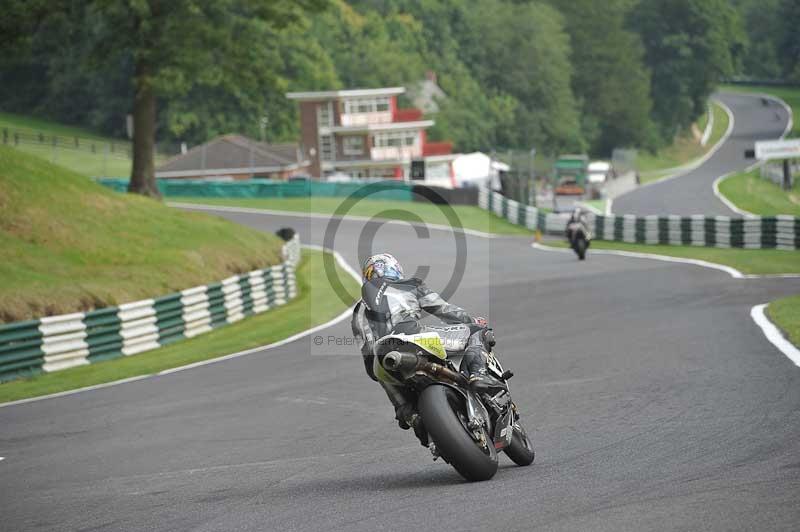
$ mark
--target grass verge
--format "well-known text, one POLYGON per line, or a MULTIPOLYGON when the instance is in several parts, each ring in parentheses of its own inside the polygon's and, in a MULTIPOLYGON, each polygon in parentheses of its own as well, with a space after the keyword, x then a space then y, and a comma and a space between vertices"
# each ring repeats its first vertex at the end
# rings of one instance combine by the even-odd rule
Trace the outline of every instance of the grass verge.
MULTIPOLYGON (((163 370, 217 357, 277 341, 329 320, 343 311, 346 307, 338 298, 325 278, 321 252, 305 250, 297 272, 299 295, 293 300, 285 305, 191 339, 183 340, 155 350, 135 355, 0 384, 0 402, 5 402, 55 393, 142 375, 149 375, 163 370), (310 312, 313 297, 314 313, 310 312)), ((359 293, 358 284, 337 265, 342 282, 354 301, 359 293)))
MULTIPOLYGON (((601 249, 616 250, 654 254, 707 261, 732 267, 746 274, 767 274, 800 273, 800 251, 789 251, 770 249, 734 249, 687 246, 632 244, 628 243, 597 240, 593 240, 590 249, 601 249)), ((556 240, 546 240, 545 244, 550 246, 568 248, 567 242, 556 240)))
POLYGON ((0 302, 0 322, 81 311, 157 296, 222 279, 280 262, 282 241, 274 236, 205 214, 183 212, 148 198, 114 193, 84 177, 11 148, 0 145, 0 302))
POLYGON ((606 208, 607 200, 605 199, 598 199, 596 200, 590 200, 582 201, 581 203, 586 206, 595 210, 600 213, 604 213, 606 208))
POLYGON ((800 347, 800 295, 797 295, 779 299, 768 304, 766 311, 768 316, 794 345, 800 347))
POLYGON ((791 108, 794 119, 793 124, 793 128, 786 136, 796 138, 800 137, 800 86, 796 87, 781 87, 769 86, 747 85, 723 85, 718 88, 726 92, 745 93, 758 93, 767 94, 781 99, 791 108))
MULTIPOLYGON (((202 204, 279 210, 310 213, 333 214, 342 203, 345 198, 225 198, 169 197, 168 201, 202 204)), ((432 224, 450 225, 444 211, 437 205, 419 202, 372 200, 359 201, 347 214, 370 217, 377 216, 393 219, 411 221, 423 220, 432 224)), ((476 206, 457 205, 452 208, 464 228, 491 233, 510 235, 531 235, 530 231, 523 227, 517 226, 476 206)))
POLYGON ((654 181, 672 174, 675 168, 688 164, 704 155, 709 151, 721 140, 729 125, 729 118, 722 106, 715 102, 711 102, 711 107, 714 118, 711 135, 706 145, 701 147, 699 140, 695 139, 690 129, 678 136, 670 146, 663 148, 656 154, 651 154, 646 152, 640 153, 637 159, 637 164, 642 183, 654 181))
POLYGON ((793 188, 787 191, 768 179, 762 179, 759 175, 759 169, 750 172, 736 174, 723 179, 719 184, 719 191, 738 207, 752 213, 764 216, 771 216, 782 214, 800 216, 800 180, 796 179, 793 188))

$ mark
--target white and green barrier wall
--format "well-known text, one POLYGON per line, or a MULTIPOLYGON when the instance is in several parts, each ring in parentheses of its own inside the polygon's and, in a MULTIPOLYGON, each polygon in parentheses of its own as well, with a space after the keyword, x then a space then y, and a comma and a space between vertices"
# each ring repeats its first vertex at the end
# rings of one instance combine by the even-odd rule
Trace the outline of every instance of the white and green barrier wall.
POLYGON ((165 296, 82 313, 76 313, 0 325, 0 382, 46 372, 50 372, 148 351, 184 338, 190 338, 219 327, 284 304, 295 297, 297 293, 295 270, 300 258, 300 240, 295 234, 283 247, 284 260, 281 264, 228 278, 217 283, 191 288, 165 296))
MULTIPOLYGON (((595 238, 602 240, 647 244, 689 245, 728 248, 768 249, 768 248, 789 250, 800 249, 800 218, 782 215, 772 217, 734 218, 723 216, 651 216, 639 217, 631 215, 607 216, 588 214, 587 220, 595 238)), ((499 193, 482 188, 479 194, 479 206, 511 222, 547 234, 564 235, 568 215, 543 212, 535 207, 525 205, 505 197, 499 193)))

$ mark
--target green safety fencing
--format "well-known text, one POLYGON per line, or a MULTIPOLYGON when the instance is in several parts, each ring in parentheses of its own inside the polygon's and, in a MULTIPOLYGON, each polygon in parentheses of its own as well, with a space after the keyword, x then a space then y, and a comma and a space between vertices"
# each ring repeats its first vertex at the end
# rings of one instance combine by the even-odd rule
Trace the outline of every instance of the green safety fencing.
MULTIPOLYGON (((205 197, 228 198, 270 198, 315 197, 363 197, 368 195, 370 199, 381 200, 413 201, 412 185, 396 181, 345 183, 320 182, 312 180, 280 181, 265 179, 253 179, 237 181, 216 181, 181 179, 156 179, 158 187, 163 197, 205 197)), ((127 192, 128 180, 119 178, 97 178, 97 182, 118 192, 127 192)))
POLYGON ((76 313, 0 325, 0 382, 26 376, 55 371, 143 352, 186 338, 190 338, 224 325, 284 304, 295 297, 297 293, 295 270, 300 258, 300 240, 296 235, 283 247, 284 261, 279 265, 231 277, 220 282, 188 289, 165 296, 82 313, 76 313))
MULTIPOLYGON (((633 215, 609 216, 589 214, 586 220, 595 238, 602 240, 647 244, 688 245, 725 248, 776 249, 792 250, 800 249, 800 217, 782 215, 771 217, 735 218, 724 216, 652 216, 638 217, 633 215)), ((537 208, 519 203, 487 188, 482 188, 479 193, 479 206, 513 223, 547 234, 564 235, 569 216, 564 214, 545 213, 537 208)))

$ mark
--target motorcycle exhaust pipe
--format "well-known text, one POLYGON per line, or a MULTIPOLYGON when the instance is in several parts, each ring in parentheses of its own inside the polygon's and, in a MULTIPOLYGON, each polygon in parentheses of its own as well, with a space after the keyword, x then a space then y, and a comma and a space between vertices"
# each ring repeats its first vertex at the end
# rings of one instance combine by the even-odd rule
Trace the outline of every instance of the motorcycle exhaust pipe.
POLYGON ((417 356, 412 354, 391 351, 384 356, 382 364, 384 368, 390 371, 397 371, 402 373, 420 370, 428 373, 434 377, 443 379, 450 382, 464 386, 468 384, 465 376, 460 373, 453 371, 441 364, 435 364, 417 356))
POLYGON ((391 351, 384 356, 382 364, 384 368, 390 371, 396 371, 400 372, 409 371, 413 371, 416 367, 418 362, 418 358, 416 355, 405 353, 401 353, 397 351, 391 351))

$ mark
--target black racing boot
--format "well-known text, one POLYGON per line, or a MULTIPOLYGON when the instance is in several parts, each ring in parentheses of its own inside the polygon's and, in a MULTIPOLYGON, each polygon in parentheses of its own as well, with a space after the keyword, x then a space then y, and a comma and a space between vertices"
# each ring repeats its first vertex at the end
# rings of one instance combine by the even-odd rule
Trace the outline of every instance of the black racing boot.
POLYGON ((404 403, 397 406, 395 412, 399 427, 404 430, 409 430, 413 425, 414 419, 419 417, 412 404, 410 403, 404 403))
POLYGON ((421 418, 411 403, 405 403, 397 407, 396 412, 396 418, 401 429, 406 430, 413 428, 415 434, 423 447, 428 447, 428 435, 421 418))

